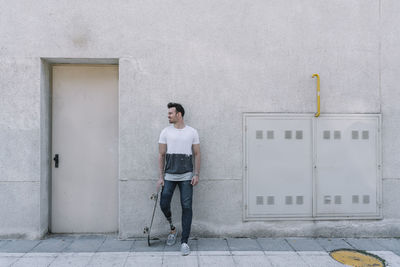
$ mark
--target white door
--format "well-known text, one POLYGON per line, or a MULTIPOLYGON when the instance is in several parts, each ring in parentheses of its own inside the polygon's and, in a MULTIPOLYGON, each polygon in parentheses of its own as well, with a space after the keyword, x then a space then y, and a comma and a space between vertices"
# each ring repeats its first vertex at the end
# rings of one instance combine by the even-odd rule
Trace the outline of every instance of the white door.
POLYGON ((51 233, 87 233, 116 232, 118 228, 118 107, 118 66, 112 65, 54 65, 52 74, 52 157, 58 156, 58 167, 55 167, 55 162, 53 158, 52 169, 51 233))

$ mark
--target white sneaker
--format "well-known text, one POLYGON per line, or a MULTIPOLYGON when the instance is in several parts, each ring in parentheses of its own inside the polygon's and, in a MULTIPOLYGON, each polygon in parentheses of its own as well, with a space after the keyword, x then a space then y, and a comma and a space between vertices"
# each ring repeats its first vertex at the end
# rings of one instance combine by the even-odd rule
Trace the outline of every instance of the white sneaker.
POLYGON ((168 236, 167 241, 166 245, 167 244, 169 246, 171 246, 175 244, 176 242, 177 231, 175 229, 173 232, 172 230, 168 236))
POLYGON ((190 254, 190 249, 187 243, 182 243, 181 246, 181 252, 183 256, 186 256, 190 254))

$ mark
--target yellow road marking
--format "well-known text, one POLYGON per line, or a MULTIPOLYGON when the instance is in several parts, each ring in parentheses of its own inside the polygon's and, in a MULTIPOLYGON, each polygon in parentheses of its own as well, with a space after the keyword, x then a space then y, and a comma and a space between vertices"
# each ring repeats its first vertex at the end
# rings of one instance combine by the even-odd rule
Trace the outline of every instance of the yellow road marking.
POLYGON ((378 257, 371 254, 360 252, 362 251, 348 250, 337 250, 332 252, 331 251, 330 256, 337 261, 350 266, 359 267, 384 267, 385 265, 383 261, 378 257))

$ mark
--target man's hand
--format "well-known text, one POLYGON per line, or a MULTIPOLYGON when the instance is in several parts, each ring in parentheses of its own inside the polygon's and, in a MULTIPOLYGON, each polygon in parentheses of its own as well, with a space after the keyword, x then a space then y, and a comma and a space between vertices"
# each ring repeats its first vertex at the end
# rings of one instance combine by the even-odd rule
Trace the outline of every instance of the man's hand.
POLYGON ((197 175, 196 175, 192 177, 191 184, 194 186, 198 184, 199 180, 199 176, 197 175))
POLYGON ((159 178, 159 180, 157 182, 157 193, 160 189, 160 185, 161 187, 164 186, 164 179, 163 178, 159 178))

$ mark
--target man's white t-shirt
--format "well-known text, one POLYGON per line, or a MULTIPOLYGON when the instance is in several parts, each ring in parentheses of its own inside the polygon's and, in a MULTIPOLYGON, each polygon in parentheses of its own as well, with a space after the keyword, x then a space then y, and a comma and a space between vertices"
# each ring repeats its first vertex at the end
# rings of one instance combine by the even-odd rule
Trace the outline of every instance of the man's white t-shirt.
POLYGON ((180 181, 187 180, 191 180, 192 176, 193 169, 192 152, 192 144, 199 144, 199 136, 197 130, 187 125, 181 129, 177 129, 172 125, 162 130, 159 140, 159 144, 167 144, 166 160, 165 169, 165 180, 180 181))

